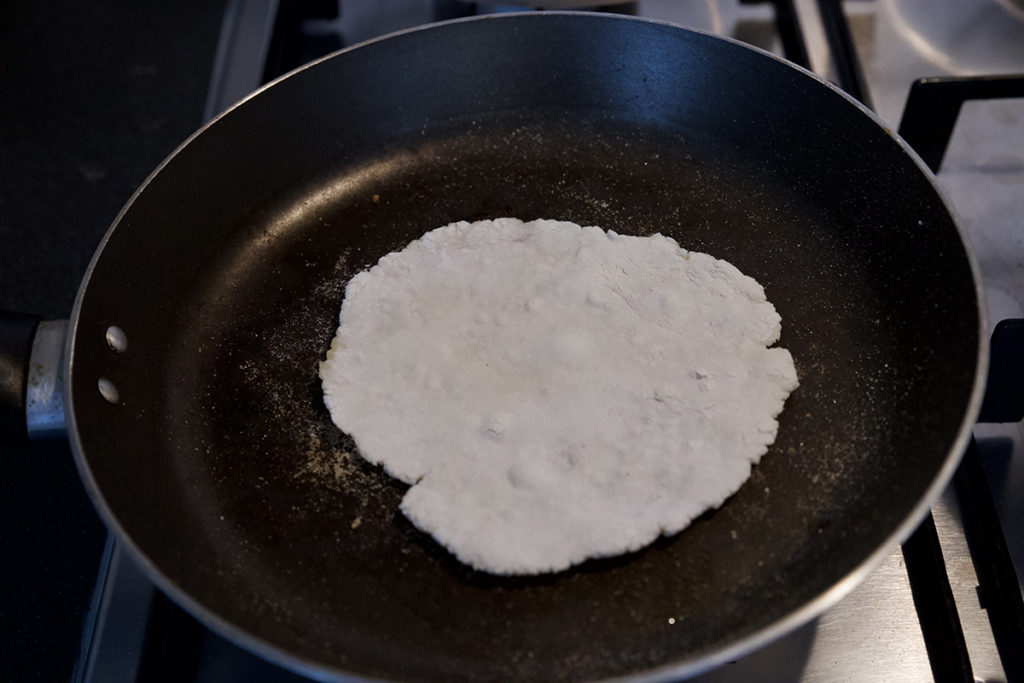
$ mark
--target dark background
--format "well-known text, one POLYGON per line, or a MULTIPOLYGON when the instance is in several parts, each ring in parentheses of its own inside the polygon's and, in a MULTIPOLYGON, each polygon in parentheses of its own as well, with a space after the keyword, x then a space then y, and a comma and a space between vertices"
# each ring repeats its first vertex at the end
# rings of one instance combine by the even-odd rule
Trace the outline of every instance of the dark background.
MULTIPOLYGON (((92 2, 14 0, 0 4, 0 309, 21 310, 49 319, 67 318, 89 258, 120 208, 160 161, 202 123, 202 114, 225 4, 223 0, 162 3, 124 0, 92 2)), ((78 652, 82 621, 88 610, 105 533, 80 484, 67 445, 62 442, 23 447, 0 443, 0 681, 69 680, 78 652)))

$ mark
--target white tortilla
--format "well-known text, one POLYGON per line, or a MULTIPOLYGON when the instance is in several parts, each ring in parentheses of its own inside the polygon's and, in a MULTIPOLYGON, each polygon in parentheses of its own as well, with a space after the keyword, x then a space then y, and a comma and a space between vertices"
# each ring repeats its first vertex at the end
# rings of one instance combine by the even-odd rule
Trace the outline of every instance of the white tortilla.
POLYGON ((401 504, 406 517, 475 569, 500 574, 529 574, 561 570, 587 559, 638 550, 662 534, 674 534, 736 492, 777 435, 777 416, 798 381, 789 351, 768 347, 780 338, 780 318, 759 284, 725 261, 684 249, 665 236, 632 237, 565 222, 504 220, 459 222, 430 232, 352 279, 347 287, 336 338, 320 368, 325 400, 335 424, 353 437, 362 456, 411 486, 401 504))

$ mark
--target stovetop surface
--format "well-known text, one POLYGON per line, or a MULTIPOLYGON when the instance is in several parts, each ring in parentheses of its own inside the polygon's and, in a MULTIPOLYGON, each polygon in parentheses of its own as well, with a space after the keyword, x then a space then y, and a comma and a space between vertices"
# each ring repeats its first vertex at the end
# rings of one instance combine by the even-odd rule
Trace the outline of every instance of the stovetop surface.
MULTIPOLYGON (((46 318, 67 318, 90 256, 119 209, 160 160, 200 124, 224 7, 224 2, 144 3, 116 0, 97 3, 11 1, 0 6, 0 308, 31 312, 46 318)), ((70 680, 106 532, 85 496, 65 442, 23 446, 0 445, 0 681, 70 680)))

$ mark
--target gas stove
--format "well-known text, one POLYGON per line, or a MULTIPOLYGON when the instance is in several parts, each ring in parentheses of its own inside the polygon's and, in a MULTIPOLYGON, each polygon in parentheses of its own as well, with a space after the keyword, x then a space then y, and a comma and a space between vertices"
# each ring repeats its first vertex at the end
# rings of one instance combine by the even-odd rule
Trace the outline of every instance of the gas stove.
MULTIPOLYGON (((744 0, 679 3, 671 0, 625 2, 471 3, 458 0, 412 0, 303 2, 234 0, 227 3, 206 105, 208 119, 260 85, 322 54, 388 32, 441 19, 482 13, 565 8, 626 13, 667 21, 742 40, 785 57, 832 81, 874 109, 884 121, 911 141, 938 173, 939 184, 961 219, 980 265, 992 322, 1024 316, 1024 137, 1024 79, 977 78, 1024 72, 1024 8, 1011 0, 982 0, 938 5, 920 0, 744 0), (940 110, 954 109, 952 132, 939 130, 940 110), (912 85, 916 104, 906 108, 912 85), (950 101, 969 96, 961 108, 950 101)), ((1008 644, 1024 642, 1020 578, 1024 563, 1024 432, 1019 422, 977 425, 976 441, 955 480, 914 537, 891 554, 861 586, 814 621, 750 655, 697 677, 701 681, 1023 680, 1024 652, 1008 644)), ((155 589, 110 536, 107 541, 74 675, 76 682, 306 680, 241 650, 200 625, 155 589)), ((1012 348, 1021 338, 1020 329, 1009 325, 1000 330, 1002 343, 1012 348)), ((1015 419, 1012 408, 986 405, 989 420, 1015 419)))

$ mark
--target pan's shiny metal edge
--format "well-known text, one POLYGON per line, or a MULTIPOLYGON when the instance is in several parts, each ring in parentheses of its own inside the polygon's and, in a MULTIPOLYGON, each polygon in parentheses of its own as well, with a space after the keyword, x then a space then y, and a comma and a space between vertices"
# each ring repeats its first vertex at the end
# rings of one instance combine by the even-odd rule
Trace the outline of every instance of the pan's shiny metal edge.
POLYGON ((108 527, 114 530, 137 564, 162 591, 208 627, 271 662, 318 681, 377 681, 291 654, 221 618, 194 599, 161 572, 133 542, 106 503, 88 467, 78 430, 76 412, 71 397, 74 373, 74 348, 81 309, 91 276, 108 241, 135 200, 174 157, 219 120, 275 84, 299 72, 363 46, 442 25, 483 21, 514 21, 527 15, 584 16, 609 21, 645 22, 695 33, 751 50, 794 69, 836 93, 859 110, 896 141, 926 177, 952 217, 970 265, 979 313, 979 340, 974 383, 966 411, 942 469, 909 515, 869 557, 817 598, 768 627, 747 636, 726 647, 657 668, 614 679, 618 681, 666 681, 695 676, 733 661, 802 626, 845 597, 877 568, 914 531, 949 483, 964 453, 981 406, 987 377, 989 349, 986 336, 988 328, 986 299, 979 268, 959 217, 933 174, 915 151, 871 110, 818 75, 762 49, 734 39, 657 20, 620 15, 562 11, 556 12, 528 12, 468 17, 401 30, 358 43, 311 62, 262 86, 199 128, 165 158, 131 196, 111 224, 94 253, 77 292, 68 327, 64 364, 66 417, 69 441, 76 465, 90 498, 108 527))

